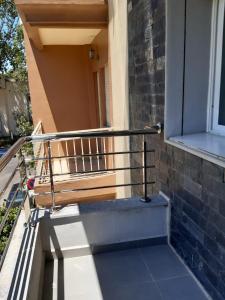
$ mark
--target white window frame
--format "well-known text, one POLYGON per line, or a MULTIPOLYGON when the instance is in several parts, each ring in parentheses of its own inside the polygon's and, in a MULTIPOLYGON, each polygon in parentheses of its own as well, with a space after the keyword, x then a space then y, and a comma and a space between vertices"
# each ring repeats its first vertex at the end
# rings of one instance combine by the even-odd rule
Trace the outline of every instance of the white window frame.
POLYGON ((209 85, 208 114, 208 131, 212 133, 221 135, 225 135, 225 126, 218 124, 219 115, 220 93, 221 80, 222 64, 223 37, 224 20, 225 4, 225 0, 214 0, 213 6, 212 17, 212 23, 211 46, 210 71, 209 85))

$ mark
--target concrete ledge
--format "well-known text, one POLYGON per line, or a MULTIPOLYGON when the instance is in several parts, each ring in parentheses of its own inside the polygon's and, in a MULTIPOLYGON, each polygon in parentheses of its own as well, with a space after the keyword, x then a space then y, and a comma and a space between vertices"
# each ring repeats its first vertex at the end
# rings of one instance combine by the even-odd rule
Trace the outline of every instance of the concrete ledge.
POLYGON ((160 195, 156 195, 151 198, 151 202, 145 202, 141 201, 139 197, 127 198, 123 199, 111 200, 101 202, 93 203, 79 204, 80 213, 86 213, 103 212, 115 210, 126 210, 137 209, 141 208, 141 209, 153 207, 167 206, 168 202, 160 195))
POLYGON ((161 195, 156 195, 151 198, 151 202, 146 203, 140 200, 140 197, 136 197, 120 199, 112 200, 107 200, 99 202, 95 202, 69 205, 55 210, 51 215, 48 210, 43 210, 45 209, 40 210, 40 217, 44 216, 44 213, 50 216, 51 219, 55 219, 59 218, 68 217, 79 216, 83 214, 92 213, 96 213, 119 210, 124 210, 137 209, 141 208, 141 209, 153 207, 168 206, 167 200, 161 195))
POLYGON ((155 244, 164 242, 167 238, 167 230, 168 202, 163 196, 159 195, 154 197, 150 203, 144 203, 138 198, 124 199, 74 205, 67 206, 51 214, 46 210, 43 217, 43 211, 41 212, 42 216, 40 219, 41 227, 42 244, 48 256, 56 258, 66 255, 85 255, 97 251, 111 251, 115 249, 155 244))

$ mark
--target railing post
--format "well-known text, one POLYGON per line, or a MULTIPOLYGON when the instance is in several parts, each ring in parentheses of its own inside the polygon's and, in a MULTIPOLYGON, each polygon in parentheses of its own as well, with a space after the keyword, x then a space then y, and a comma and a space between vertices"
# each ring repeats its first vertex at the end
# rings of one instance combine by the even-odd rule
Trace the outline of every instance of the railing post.
POLYGON ((20 168, 19 167, 20 171, 19 169, 20 173, 20 179, 22 180, 24 178, 28 179, 26 178, 28 178, 27 173, 26 163, 25 158, 23 154, 22 149, 19 150, 19 155, 21 159, 20 168))
POLYGON ((25 224, 28 224, 30 219, 31 211, 31 197, 29 193, 28 183, 29 173, 27 170, 26 158, 24 156, 22 148, 18 152, 20 160, 19 161, 19 170, 17 169, 19 171, 20 177, 20 186, 19 190, 22 192, 23 196, 23 207, 25 215, 25 220, 26 220, 25 224))
POLYGON ((152 200, 148 197, 147 182, 147 143, 145 137, 145 135, 143 135, 143 180, 144 192, 144 196, 145 197, 141 198, 141 201, 145 202, 149 202, 152 200))
POLYGON ((51 149, 50 141, 47 142, 48 148, 48 155, 49 171, 50 181, 51 189, 52 205, 52 210, 56 209, 55 208, 55 199, 54 182, 52 166, 52 162, 51 149))

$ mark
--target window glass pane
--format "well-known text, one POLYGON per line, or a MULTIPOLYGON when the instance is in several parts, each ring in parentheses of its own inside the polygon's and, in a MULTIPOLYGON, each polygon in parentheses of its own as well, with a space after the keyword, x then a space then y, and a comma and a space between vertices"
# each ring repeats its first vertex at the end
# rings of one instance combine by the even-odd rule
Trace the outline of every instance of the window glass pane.
POLYGON ((222 64, 221 78, 220 95, 219 112, 218 124, 220 125, 224 125, 225 127, 225 23, 224 21, 223 32, 223 39, 222 64))

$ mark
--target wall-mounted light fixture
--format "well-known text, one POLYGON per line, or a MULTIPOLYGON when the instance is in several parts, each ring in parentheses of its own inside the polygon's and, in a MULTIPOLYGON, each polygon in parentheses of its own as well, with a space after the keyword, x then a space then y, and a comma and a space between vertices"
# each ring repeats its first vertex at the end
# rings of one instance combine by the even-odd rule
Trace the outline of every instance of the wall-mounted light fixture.
POLYGON ((95 60, 93 59, 98 60, 99 58, 99 57, 96 51, 96 49, 95 51, 92 47, 91 49, 90 47, 89 51, 88 55, 89 53, 89 59, 91 60, 95 60))
POLYGON ((90 48, 89 51, 89 59, 93 60, 95 57, 96 52, 95 51, 93 48, 90 48))

